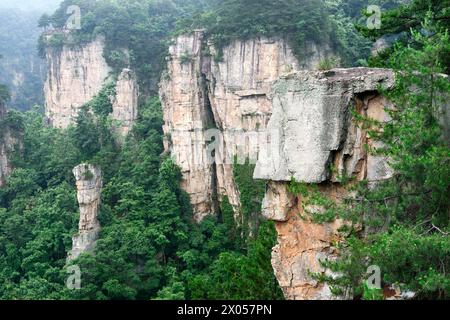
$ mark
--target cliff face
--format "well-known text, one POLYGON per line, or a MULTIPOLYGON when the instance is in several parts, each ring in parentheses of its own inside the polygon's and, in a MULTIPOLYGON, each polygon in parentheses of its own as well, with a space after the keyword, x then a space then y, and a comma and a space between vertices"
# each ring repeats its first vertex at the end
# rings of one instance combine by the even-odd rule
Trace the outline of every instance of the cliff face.
POLYGON ((60 128, 66 128, 76 117, 81 106, 93 98, 100 90, 110 70, 103 56, 104 41, 100 38, 83 46, 72 48, 64 45, 61 49, 46 48, 46 58, 48 65, 48 73, 44 88, 46 114, 53 126, 60 128))
MULTIPOLYGON (((74 122, 81 107, 96 95, 107 81, 111 81, 109 77, 112 70, 107 64, 103 56, 104 41, 101 37, 83 46, 74 47, 64 46, 60 49, 46 48, 46 58, 48 65, 48 73, 44 87, 46 115, 52 125, 59 128, 65 128, 74 122)), ((112 97, 113 107, 113 119, 120 121, 119 132, 124 134, 128 133, 130 127, 137 116, 137 106, 138 86, 133 72, 128 69, 123 69, 116 82, 116 96, 112 97)))
POLYGON ((73 169, 73 173, 76 179, 77 197, 80 211, 79 226, 79 230, 77 235, 73 236, 72 241, 72 249, 69 253, 68 260, 76 259, 81 253, 92 250, 98 237, 100 225, 97 219, 101 196, 102 184, 102 175, 101 170, 99 167, 89 164, 80 164, 73 169))
POLYGON ((9 157, 16 147, 20 148, 21 140, 19 137, 20 133, 13 130, 9 127, 5 120, 7 116, 7 111, 4 103, 0 98, 0 187, 4 185, 6 181, 6 179, 12 171, 12 166, 9 157))
MULTIPOLYGON (((8 157, 7 146, 5 142, 5 137, 6 139, 9 134, 8 130, 4 130, 3 127, 0 133, 0 187, 4 185, 5 181, 5 179, 9 174, 11 170, 9 163, 8 157)), ((6 115, 6 108, 2 100, 0 100, 0 121, 1 123, 4 119, 6 115)))
POLYGON ((392 172, 387 163, 387 159, 367 154, 364 144, 377 148, 377 142, 370 139, 366 132, 357 126, 352 119, 349 107, 354 106, 359 114, 381 121, 387 121, 388 117, 384 108, 390 104, 376 92, 378 85, 388 88, 394 84, 392 71, 379 69, 353 68, 355 69, 336 69, 324 72, 298 72, 281 77, 274 85, 272 91, 273 114, 268 124, 266 143, 262 144, 253 178, 269 180, 263 205, 263 215, 267 218, 275 221, 278 235, 278 244, 273 248, 272 259, 275 274, 287 299, 333 299, 329 286, 318 283, 309 276, 309 272, 331 274, 320 265, 320 260, 327 258, 332 260, 337 257, 337 249, 334 245, 341 240, 338 230, 345 222, 339 219, 331 223, 318 224, 313 221, 313 215, 320 212, 324 208, 308 205, 308 199, 301 195, 295 196, 289 193, 287 188, 292 178, 305 183, 317 185, 320 193, 330 199, 337 202, 350 195, 340 184, 338 177, 344 175, 349 176, 356 180, 366 179, 373 183, 391 177, 392 172))
POLYGON ((112 101, 113 109, 112 118, 118 121, 118 133, 122 136, 126 136, 131 129, 135 120, 137 119, 138 113, 138 98, 139 90, 134 73, 129 69, 123 69, 117 80, 115 90, 116 94, 112 101))
POLYGON ((379 86, 389 88, 395 83, 392 71, 381 69, 355 68, 324 71, 297 71, 302 68, 314 69, 320 57, 327 56, 328 50, 316 50, 317 55, 300 63, 282 40, 261 38, 245 41, 235 41, 223 49, 220 63, 212 57, 219 54, 199 30, 191 35, 178 37, 170 48, 167 73, 161 78, 160 93, 164 115, 165 148, 173 155, 183 174, 182 187, 189 193, 197 221, 216 211, 222 197, 226 195, 235 209, 237 222, 239 217, 240 197, 232 172, 234 157, 243 162, 247 158, 256 163, 254 178, 268 181, 266 194, 262 204, 263 215, 270 220, 275 220, 279 243, 273 248, 272 259, 275 274, 287 299, 333 299, 330 288, 313 280, 308 272, 330 273, 320 265, 320 260, 337 258, 337 244, 342 236, 337 230, 347 222, 338 219, 331 223, 314 223, 313 214, 323 212, 323 207, 308 205, 308 199, 288 193, 288 186, 292 178, 304 183, 317 186, 320 194, 338 203, 344 197, 351 196, 339 182, 341 176, 350 176, 355 181, 366 179, 372 183, 392 177, 392 172, 385 159, 367 154, 365 146, 380 147, 352 120, 351 105, 358 113, 385 122, 388 118, 384 108, 390 104, 377 92, 379 86))
MULTIPOLYGON (((244 162, 246 157, 255 162, 258 148, 257 138, 265 129, 271 114, 272 106, 267 96, 271 82, 284 73, 299 69, 299 63, 286 43, 278 39, 259 38, 246 41, 235 41, 221 50, 221 62, 216 62, 217 50, 205 39, 202 30, 178 37, 170 48, 169 52, 167 73, 163 75, 160 85, 160 94, 164 115, 165 148, 173 155, 183 174, 182 186, 190 196, 197 221, 217 210, 218 202, 223 196, 227 196, 232 206, 237 210, 240 205, 239 194, 232 175, 232 166, 234 155, 239 155, 238 160, 244 162)), ((301 63, 303 68, 313 68, 327 52, 320 52, 316 47, 316 53, 301 63)))

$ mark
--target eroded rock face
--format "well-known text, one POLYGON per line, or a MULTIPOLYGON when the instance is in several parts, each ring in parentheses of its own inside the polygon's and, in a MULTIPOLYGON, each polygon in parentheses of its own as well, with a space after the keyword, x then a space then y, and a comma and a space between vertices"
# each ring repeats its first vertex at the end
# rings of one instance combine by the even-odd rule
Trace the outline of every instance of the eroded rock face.
POLYGON ((160 95, 164 116, 165 149, 170 150, 177 163, 181 168, 183 174, 181 183, 182 187, 189 195, 197 221, 214 211, 214 198, 216 191, 213 184, 213 176, 215 171, 211 162, 207 159, 205 129, 214 123, 207 109, 203 78, 201 77, 203 32, 198 31, 189 36, 181 36, 176 39, 174 44, 169 49, 168 66, 167 73, 163 75, 160 85, 160 95))
POLYGON ((76 179, 77 193, 77 197, 80 211, 79 226, 79 230, 77 235, 73 236, 72 241, 72 248, 68 258, 70 260, 77 258, 82 253, 92 250, 98 237, 100 225, 97 219, 101 199, 102 181, 102 175, 101 170, 99 167, 89 164, 80 164, 73 169, 73 173, 76 179))
MULTIPOLYGON (((267 128, 269 143, 263 145, 254 173, 255 178, 277 181, 289 181, 292 177, 299 181, 307 183, 321 183, 331 178, 329 167, 335 153, 343 149, 342 157, 354 152, 355 146, 349 142, 345 145, 347 133, 353 134, 355 128, 351 128, 349 107, 358 94, 376 91, 378 85, 390 88, 393 84, 393 75, 390 71, 381 69, 353 68, 351 69, 336 69, 326 72, 316 72, 306 71, 294 73, 284 76, 274 84, 273 93, 273 114, 267 128)), ((340 169, 349 172, 354 172, 357 161, 352 162, 346 157, 346 163, 340 162, 340 169)), ((373 162, 371 166, 380 166, 373 162)))
POLYGON ((203 31, 199 30, 190 35, 181 35, 170 48, 167 74, 163 76, 160 85, 160 94, 164 115, 164 131, 166 135, 165 148, 170 151, 182 169, 183 175, 182 186, 190 196, 197 220, 213 213, 222 196, 227 196, 231 205, 237 210, 240 206, 239 193, 233 178, 232 167, 234 155, 239 154, 239 161, 244 162, 247 157, 256 162, 259 136, 264 132, 272 111, 272 106, 268 93, 272 82, 282 74, 301 68, 313 68, 320 58, 328 54, 329 50, 320 50, 311 45, 314 53, 299 64, 288 45, 283 40, 262 38, 244 41, 235 41, 221 50, 221 62, 216 61, 217 51, 204 37, 203 31), (208 146, 214 140, 215 154, 208 146))
POLYGON ((76 117, 81 106, 93 98, 101 89, 105 80, 108 76, 110 69, 103 56, 104 40, 98 37, 96 40, 82 46, 72 48, 64 45, 60 50, 51 48, 46 48, 46 58, 48 65, 48 74, 44 87, 46 115, 53 126, 60 128, 66 128, 76 117))
POLYGON ((20 132, 16 132, 9 127, 4 121, 7 116, 7 112, 5 103, 0 99, 0 187, 4 185, 8 176, 9 176, 13 169, 9 157, 16 147, 21 147, 20 132))
POLYGON ((346 298, 333 296, 328 285, 319 283, 310 276, 309 272, 333 275, 321 266, 320 260, 337 258, 338 253, 336 245, 341 239, 342 235, 338 231, 346 222, 338 219, 331 223, 318 223, 314 221, 314 214, 320 212, 322 208, 309 206, 307 199, 301 195, 294 196, 287 191, 292 177, 301 182, 317 185, 320 193, 336 202, 341 202, 343 197, 351 196, 339 183, 339 177, 346 175, 355 180, 366 179, 374 183, 392 176, 387 159, 367 154, 364 144, 378 148, 377 142, 371 140, 365 131, 356 125, 351 116, 350 107, 360 114, 382 122, 389 119, 385 109, 391 105, 376 91, 379 85, 389 88, 395 83, 392 71, 381 69, 353 68, 351 69, 336 69, 324 72, 314 71, 302 71, 283 76, 274 84, 271 94, 273 105, 273 113, 267 127, 267 138, 261 148, 253 178, 269 180, 263 206, 263 214, 267 219, 275 221, 278 237, 278 244, 273 248, 272 259, 275 274, 286 298, 306 300, 346 298))
MULTIPOLYGON (((83 105, 91 100, 102 88, 107 81, 112 81, 110 74, 112 70, 108 65, 103 56, 104 44, 103 38, 99 37, 95 40, 82 46, 71 47, 63 45, 62 49, 46 48, 46 59, 48 63, 48 73, 44 87, 46 116, 53 127, 65 128, 74 123, 80 109, 83 105)), ((138 98, 138 87, 135 75, 130 69, 123 69, 119 75, 115 86, 116 92, 115 97, 111 97, 113 106, 112 118, 118 122, 117 132, 126 136, 137 116, 138 98)))
POLYGON ((135 75, 131 69, 123 69, 117 80, 115 90, 116 94, 113 101, 113 111, 112 115, 113 119, 118 121, 117 127, 118 133, 122 136, 126 136, 131 129, 138 115, 138 98, 139 90, 135 75))

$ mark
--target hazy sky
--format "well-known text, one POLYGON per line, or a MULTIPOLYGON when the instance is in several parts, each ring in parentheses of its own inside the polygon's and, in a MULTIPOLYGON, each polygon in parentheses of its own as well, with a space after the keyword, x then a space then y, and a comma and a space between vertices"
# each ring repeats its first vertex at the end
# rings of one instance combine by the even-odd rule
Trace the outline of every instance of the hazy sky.
POLYGON ((29 11, 48 12, 50 13, 54 11, 62 0, 0 0, 0 8, 18 8, 22 10, 29 11))

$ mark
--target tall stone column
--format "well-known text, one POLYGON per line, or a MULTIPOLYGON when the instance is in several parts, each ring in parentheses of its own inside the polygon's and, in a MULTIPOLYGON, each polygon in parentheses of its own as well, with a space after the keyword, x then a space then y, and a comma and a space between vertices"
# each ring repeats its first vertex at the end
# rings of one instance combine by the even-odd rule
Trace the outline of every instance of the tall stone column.
POLYGON ((68 260, 76 259, 81 253, 93 250, 100 230, 100 225, 97 218, 101 199, 102 181, 102 173, 100 167, 90 164, 81 164, 72 169, 76 179, 77 193, 77 198, 79 205, 80 213, 79 226, 79 230, 78 234, 74 235, 72 239, 72 249, 69 254, 68 260))

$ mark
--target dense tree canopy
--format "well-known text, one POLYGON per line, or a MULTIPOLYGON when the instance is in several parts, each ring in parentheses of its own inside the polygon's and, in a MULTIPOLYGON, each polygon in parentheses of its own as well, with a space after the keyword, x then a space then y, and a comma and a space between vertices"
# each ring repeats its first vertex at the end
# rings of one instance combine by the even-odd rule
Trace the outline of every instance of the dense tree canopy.
MULTIPOLYGON (((282 298, 270 265, 270 249, 273 245, 275 234, 272 224, 264 222, 257 237, 249 238, 237 231, 232 211, 223 210, 222 216, 206 218, 199 226, 193 219, 188 197, 179 187, 180 171, 170 158, 162 156, 162 117, 158 98, 153 98, 141 106, 139 119, 123 147, 116 145, 107 113, 102 112, 110 104, 100 92, 80 113, 75 126, 63 131, 43 126, 43 116, 36 109, 23 114, 15 112, 10 114, 23 128, 23 148, 13 156, 15 169, 9 179, 6 187, 0 189, 0 267, 3 271, 0 280, 0 297, 4 299, 127 299, 210 298, 282 298), (86 254, 71 263, 78 265, 82 271, 82 290, 68 290, 64 284, 68 276, 65 269, 67 254, 71 247, 71 236, 76 232, 78 208, 72 168, 83 161, 99 164, 104 174, 104 185, 99 219, 102 226, 101 234, 96 247, 95 255, 86 254), (98 112, 87 112, 89 105, 98 112), (235 275, 228 278, 226 274, 235 275)), ((253 219, 260 220, 256 214, 253 219)))

